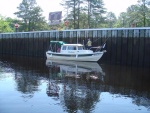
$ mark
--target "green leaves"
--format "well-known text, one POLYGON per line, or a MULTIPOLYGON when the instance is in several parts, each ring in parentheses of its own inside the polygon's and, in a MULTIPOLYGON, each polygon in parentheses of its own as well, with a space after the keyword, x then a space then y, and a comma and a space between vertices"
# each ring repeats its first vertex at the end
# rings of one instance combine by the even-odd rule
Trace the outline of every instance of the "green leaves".
POLYGON ((33 29, 36 30, 44 30, 44 29, 48 30, 49 28, 47 23, 46 22, 45 17, 42 16, 42 12, 43 12, 41 8, 37 5, 36 0, 23 0, 22 3, 21 2, 18 8, 19 11, 14 13, 16 15, 17 15, 18 18, 22 19, 23 23, 22 22, 23 27, 22 30, 25 31, 32 31, 33 29))
POLYGON ((10 26, 10 22, 5 19, 7 18, 5 18, 0 15, 0 33, 11 32, 13 32, 13 30, 10 26))
POLYGON ((94 28, 100 26, 103 21, 106 18, 102 15, 106 13, 106 9, 104 7, 103 0, 63 0, 63 4, 62 2, 61 4, 63 7, 69 9, 67 10, 68 12, 68 16, 67 14, 65 20, 69 20, 69 24, 70 22, 69 27, 70 28, 75 28, 73 29, 80 28, 94 28))

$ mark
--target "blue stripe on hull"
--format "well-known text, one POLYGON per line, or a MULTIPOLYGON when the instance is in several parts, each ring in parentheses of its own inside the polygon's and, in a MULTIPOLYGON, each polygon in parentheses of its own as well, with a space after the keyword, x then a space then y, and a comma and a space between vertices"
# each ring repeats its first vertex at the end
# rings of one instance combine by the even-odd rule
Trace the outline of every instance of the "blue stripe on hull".
MULTIPOLYGON (((67 54, 57 54, 53 53, 52 56, 59 56, 72 57, 76 57, 76 55, 69 54, 65 55, 67 54)), ((83 54, 79 54, 78 57, 79 57, 92 56, 94 54, 85 54, 87 55, 83 54)), ((51 53, 49 53, 47 54, 51 55, 51 53)))

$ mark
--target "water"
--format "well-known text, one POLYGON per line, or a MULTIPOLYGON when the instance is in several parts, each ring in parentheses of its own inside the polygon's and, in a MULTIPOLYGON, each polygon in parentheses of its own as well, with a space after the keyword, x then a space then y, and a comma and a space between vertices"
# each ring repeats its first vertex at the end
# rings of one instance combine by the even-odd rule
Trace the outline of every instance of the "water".
POLYGON ((95 63, 66 62, 59 62, 42 59, 22 58, 9 58, 5 57, 0 59, 0 113, 64 113, 150 113, 150 75, 150 71, 148 68, 144 68, 130 67, 111 65, 103 63, 99 64, 95 63))

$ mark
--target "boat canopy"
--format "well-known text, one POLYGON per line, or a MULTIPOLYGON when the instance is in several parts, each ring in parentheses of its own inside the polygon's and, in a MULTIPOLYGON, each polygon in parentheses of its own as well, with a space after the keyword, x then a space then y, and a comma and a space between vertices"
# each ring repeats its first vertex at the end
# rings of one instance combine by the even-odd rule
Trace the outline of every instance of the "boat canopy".
POLYGON ((60 47, 62 46, 60 45, 67 44, 65 42, 61 41, 50 41, 50 45, 55 45, 55 44, 60 47))

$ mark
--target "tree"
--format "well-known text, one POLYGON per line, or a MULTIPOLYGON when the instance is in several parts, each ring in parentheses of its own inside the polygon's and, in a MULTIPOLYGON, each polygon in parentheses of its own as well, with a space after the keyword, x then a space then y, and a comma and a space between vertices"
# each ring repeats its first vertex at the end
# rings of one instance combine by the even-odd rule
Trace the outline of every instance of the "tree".
POLYGON ((102 22, 100 23, 104 22, 105 18, 103 15, 106 13, 106 8, 105 10, 103 0, 86 0, 86 1, 88 5, 86 7, 85 5, 85 10, 87 7, 88 20, 88 24, 89 28, 92 28, 94 26, 91 26, 96 24, 97 25, 96 23, 98 22, 102 22))
POLYGON ((127 22, 127 13, 125 12, 121 12, 118 18, 116 23, 115 23, 114 27, 129 27, 129 24, 127 22))
POLYGON ((117 19, 114 13, 110 12, 108 12, 106 17, 108 18, 106 20, 108 24, 108 27, 112 28, 115 23, 116 23, 117 19))
POLYGON ((102 15, 106 13, 103 2, 102 0, 62 0, 64 1, 60 4, 66 9, 67 9, 67 15, 65 19, 66 20, 68 20, 70 24, 69 23, 69 27, 71 27, 75 29, 76 28, 82 28, 86 26, 86 28, 91 28, 99 26, 100 21, 102 23, 103 23, 105 19, 104 15, 102 15), (82 25, 82 22, 86 23, 88 25, 82 25), (87 20, 87 21, 85 20, 86 18, 87 20), (84 18, 83 16, 84 14, 84 18))
POLYGON ((24 31, 39 30, 49 29, 48 28, 48 24, 47 24, 45 19, 42 15, 42 9, 37 5, 36 0, 23 0, 22 3, 20 3, 19 7, 17 7, 19 11, 14 13, 16 16, 17 14, 17 17, 22 19, 22 26, 24 27, 24 31))
POLYGON ((13 30, 10 26, 11 22, 7 21, 6 18, 5 18, 0 15, 0 33, 9 32, 13 32, 13 30))
POLYGON ((77 20, 78 16, 77 18, 78 14, 76 13, 80 11, 77 9, 79 9, 79 5, 76 5, 80 3, 80 1, 78 0, 63 0, 61 4, 66 10, 67 8, 67 15, 65 17, 65 21, 70 21, 68 22, 73 24, 72 25, 68 25, 71 27, 75 29, 77 28, 77 20))
POLYGON ((139 11, 137 12, 141 14, 143 22, 143 27, 147 26, 146 25, 146 15, 150 15, 148 14, 149 12, 148 7, 150 4, 150 0, 138 0, 139 11))
POLYGON ((136 5, 131 5, 131 6, 127 8, 126 21, 129 26, 130 27, 135 24, 139 22, 141 18, 139 12, 138 14, 139 7, 136 5))

